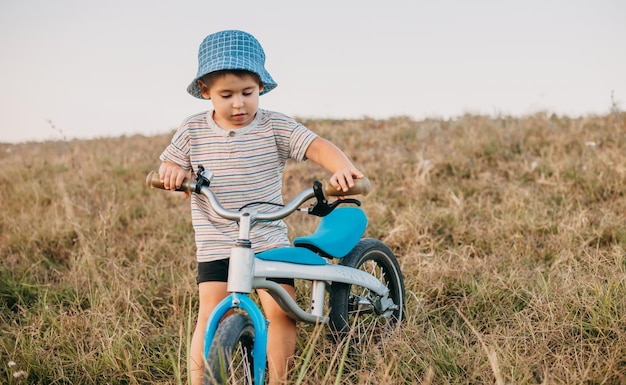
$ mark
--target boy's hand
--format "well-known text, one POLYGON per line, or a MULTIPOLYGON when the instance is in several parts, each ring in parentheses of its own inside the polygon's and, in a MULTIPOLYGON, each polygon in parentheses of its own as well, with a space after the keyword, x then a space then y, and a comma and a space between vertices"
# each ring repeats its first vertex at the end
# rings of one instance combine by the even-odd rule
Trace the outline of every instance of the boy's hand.
POLYGON ((333 174, 329 180, 331 185, 337 189, 337 191, 348 191, 348 189, 354 187, 354 179, 359 179, 364 177, 364 174, 354 167, 344 168, 337 171, 333 174))
POLYGON ((181 188, 183 180, 188 177, 189 177, 189 173, 176 164, 171 162, 162 162, 162 163, 159 169, 159 174, 160 180, 163 184, 164 188, 172 191, 176 191, 177 189, 181 188))
POLYGON ((358 170, 341 150, 332 143, 318 136, 309 146, 306 152, 306 157, 316 163, 320 165, 333 174, 329 180, 330 184, 339 191, 347 192, 349 188, 354 187, 354 179, 364 178, 364 174, 358 170))

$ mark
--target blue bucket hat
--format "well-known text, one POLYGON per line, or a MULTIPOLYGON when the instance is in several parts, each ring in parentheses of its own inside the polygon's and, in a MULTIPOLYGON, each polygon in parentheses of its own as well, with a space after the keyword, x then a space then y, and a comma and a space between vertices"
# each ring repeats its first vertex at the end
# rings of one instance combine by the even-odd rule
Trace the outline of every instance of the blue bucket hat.
POLYGON ((204 39, 199 48, 198 57, 199 65, 197 75, 191 84, 188 86, 187 91, 194 97, 203 99, 197 80, 209 73, 215 71, 232 69, 245 70, 255 73, 259 76, 263 84, 263 91, 259 93, 262 95, 275 88, 277 84, 264 67, 265 63, 265 55, 263 49, 258 40, 248 33, 236 30, 226 30, 209 35, 204 39))

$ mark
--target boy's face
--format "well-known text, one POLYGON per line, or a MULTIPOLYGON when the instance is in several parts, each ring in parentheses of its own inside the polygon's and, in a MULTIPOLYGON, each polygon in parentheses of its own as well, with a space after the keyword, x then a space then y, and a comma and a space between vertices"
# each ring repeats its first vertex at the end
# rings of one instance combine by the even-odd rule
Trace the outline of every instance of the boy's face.
POLYGON ((200 80, 198 82, 203 97, 211 99, 214 109, 214 120, 222 129, 238 129, 246 126, 254 119, 258 109, 259 101, 259 94, 262 90, 254 77, 250 75, 244 75, 240 77, 233 74, 227 73, 222 76, 217 77, 212 83, 210 88, 200 80))

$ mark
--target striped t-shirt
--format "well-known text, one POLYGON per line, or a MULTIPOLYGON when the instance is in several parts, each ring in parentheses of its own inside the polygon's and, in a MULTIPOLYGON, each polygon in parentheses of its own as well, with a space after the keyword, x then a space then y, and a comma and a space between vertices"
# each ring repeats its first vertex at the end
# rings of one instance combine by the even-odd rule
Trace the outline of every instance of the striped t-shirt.
MULTIPOLYGON (((186 119, 174 135, 170 144, 160 156, 161 160, 176 163, 184 169, 196 172, 200 164, 214 173, 210 187, 225 208, 235 210, 251 202, 270 202, 282 205, 282 178, 287 158, 304 161, 307 149, 317 135, 291 118, 280 113, 259 109, 254 120, 248 126, 235 130, 225 130, 219 127, 212 118, 212 110, 194 115, 186 119)), ((238 226, 235 222, 217 217, 204 195, 191 194, 192 223, 194 228, 198 263, 228 258, 234 241, 238 238, 238 226)), ((252 246, 257 252, 289 245, 286 224, 282 221, 258 222, 253 226, 250 235, 252 246)))

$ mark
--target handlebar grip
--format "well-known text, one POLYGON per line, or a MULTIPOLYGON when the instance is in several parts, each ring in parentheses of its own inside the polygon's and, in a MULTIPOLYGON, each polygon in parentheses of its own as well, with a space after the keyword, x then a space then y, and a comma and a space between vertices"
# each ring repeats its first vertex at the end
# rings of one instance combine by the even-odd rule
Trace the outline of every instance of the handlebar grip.
MULTIPOLYGON (((163 182, 161 182, 158 172, 153 170, 149 172, 146 178, 146 185, 150 188, 154 188, 165 189, 163 182)), ((190 179, 184 179, 180 188, 175 191, 187 192, 190 193, 192 190, 190 184, 190 179)))
POLYGON ((331 196, 338 196, 361 195, 366 195, 370 192, 371 188, 370 180, 367 178, 354 179, 354 186, 347 191, 338 190, 334 187, 327 181, 323 181, 323 192, 326 197, 331 196))

